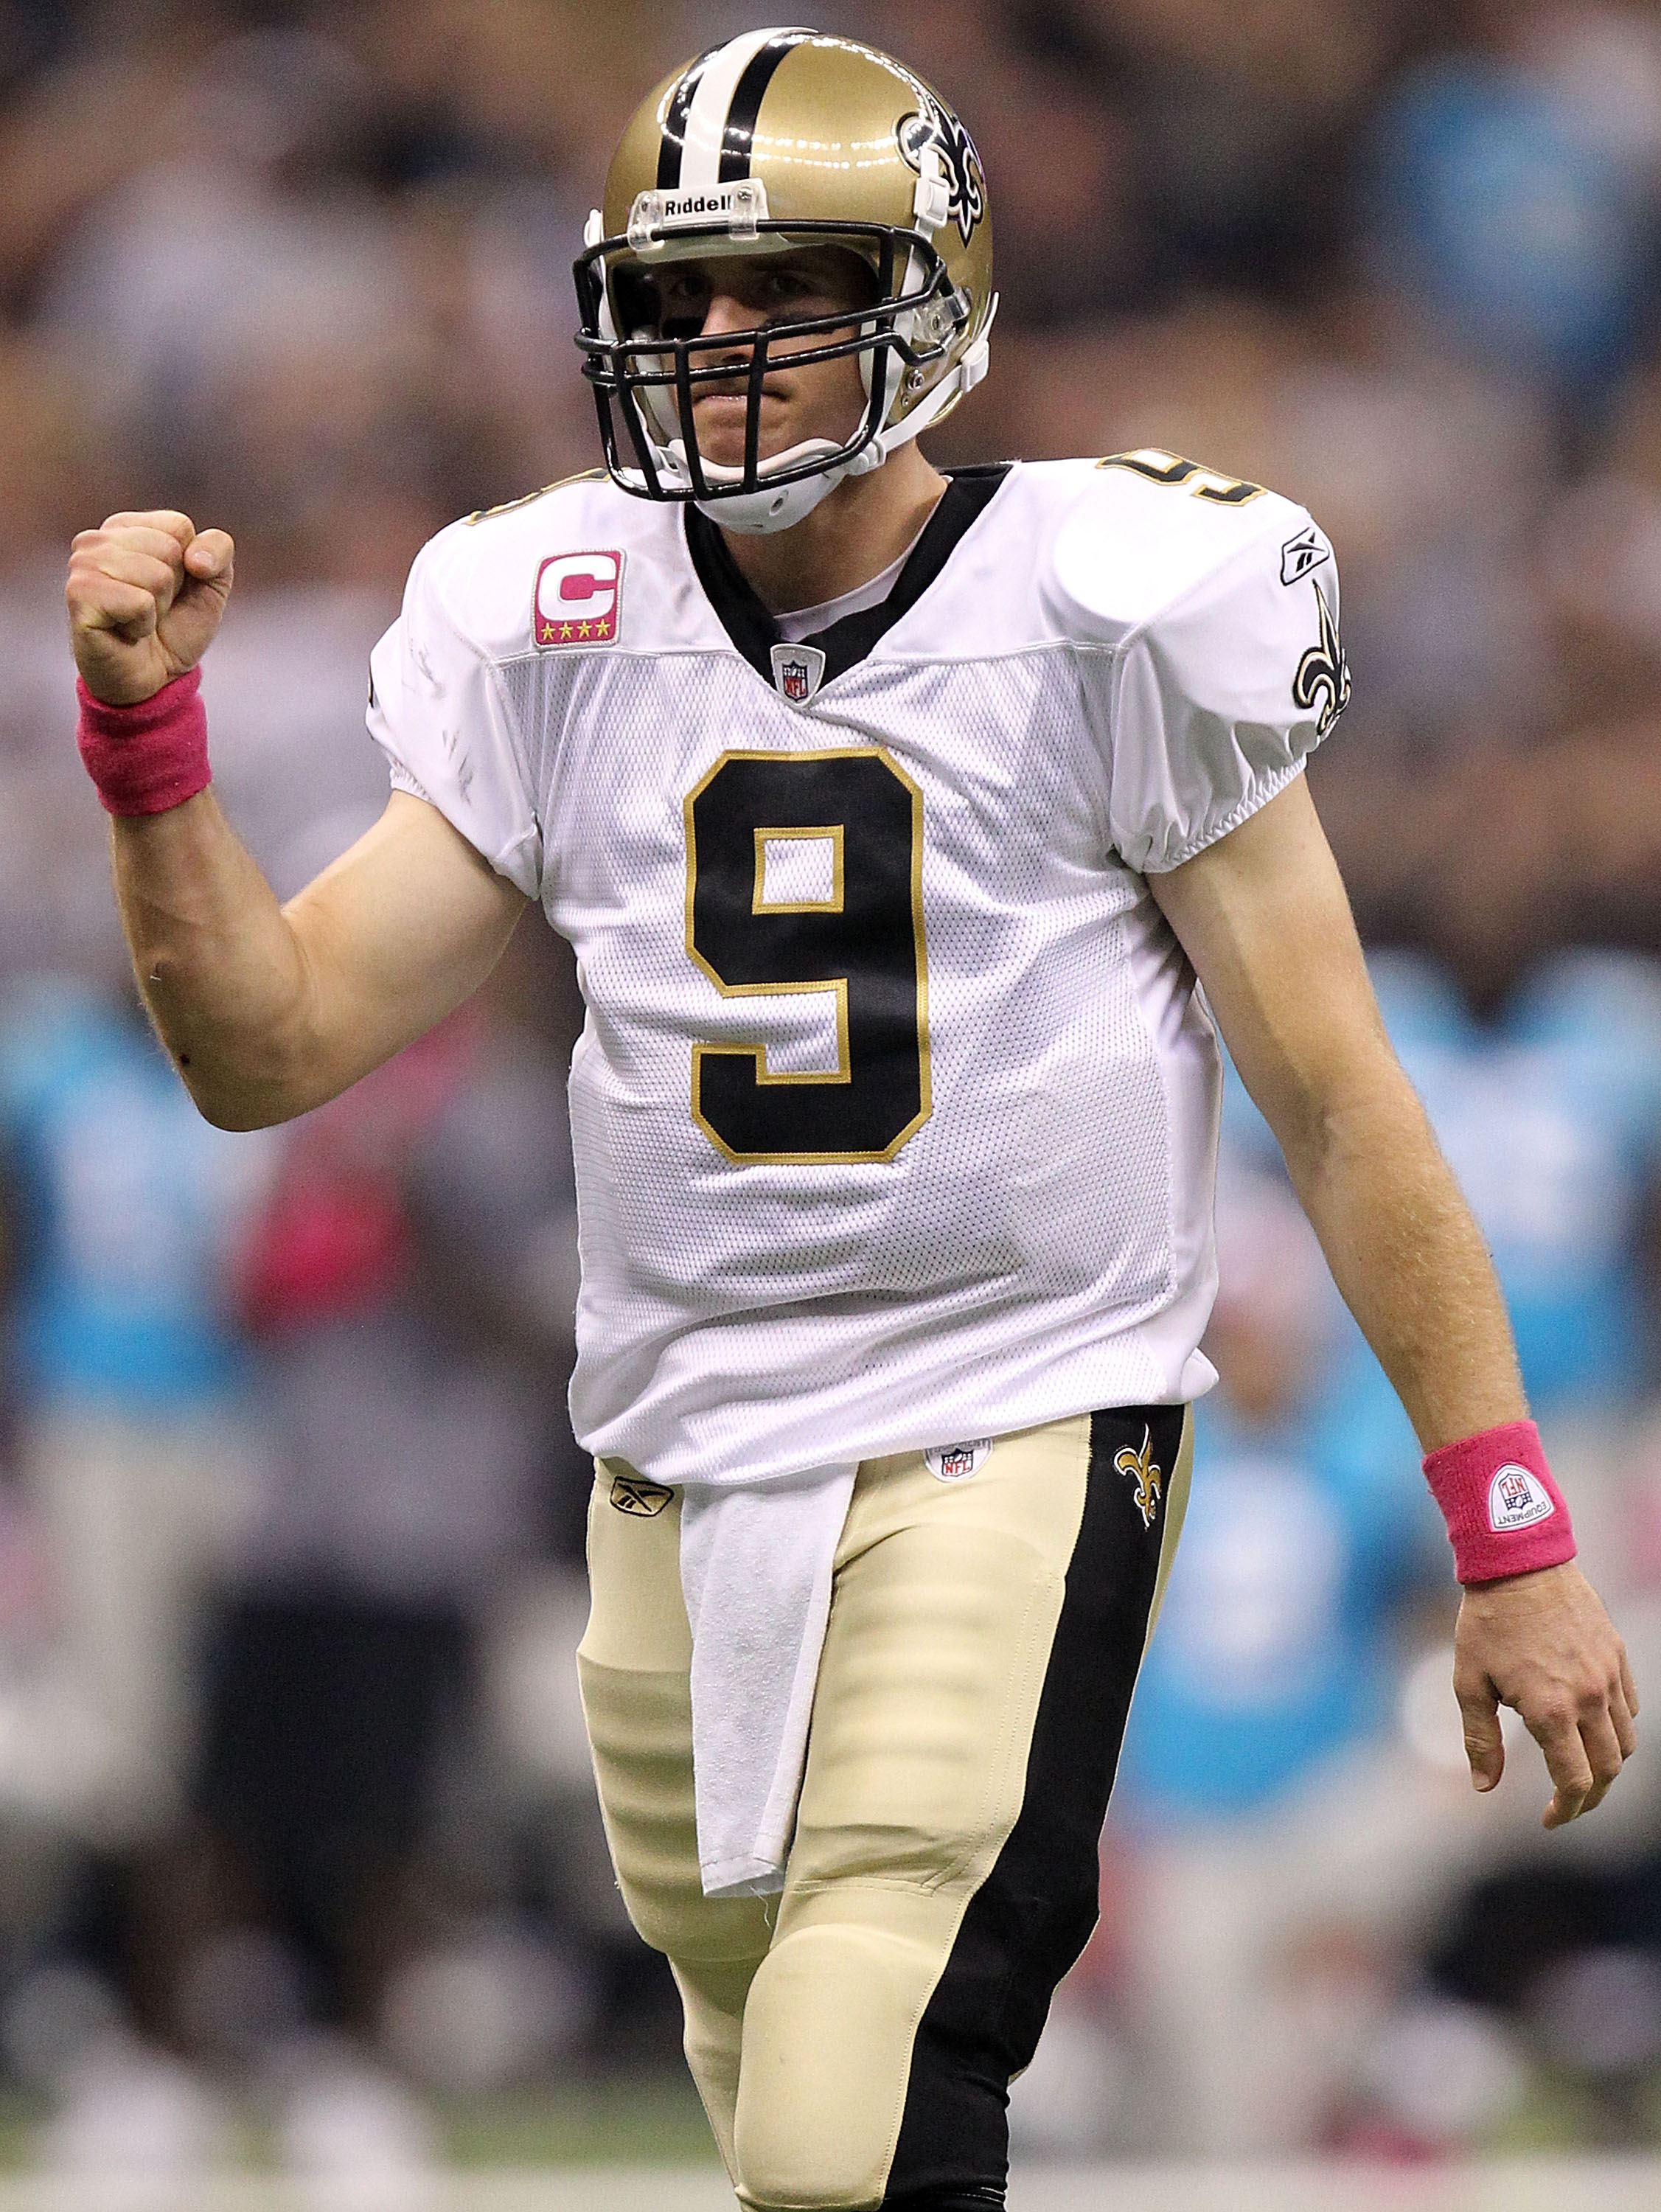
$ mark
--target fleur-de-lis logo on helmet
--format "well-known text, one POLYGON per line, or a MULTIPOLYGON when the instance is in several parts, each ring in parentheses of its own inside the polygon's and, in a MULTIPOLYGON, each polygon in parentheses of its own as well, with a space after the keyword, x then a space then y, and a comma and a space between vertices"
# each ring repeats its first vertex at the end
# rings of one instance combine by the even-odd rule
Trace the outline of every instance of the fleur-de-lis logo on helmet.
POLYGON ((1352 681, 1336 626, 1324 595, 1318 584, 1313 586, 1318 612, 1319 641, 1302 654, 1291 686, 1294 703, 1306 711, 1318 706, 1317 736, 1324 738, 1349 702, 1352 681))
POLYGON ((979 156, 964 126, 957 117, 924 93, 918 112, 901 118, 896 126, 897 140, 905 160, 919 175, 923 173, 924 151, 931 146, 937 150, 949 192, 948 216, 955 222, 966 246, 985 210, 984 174, 979 156))

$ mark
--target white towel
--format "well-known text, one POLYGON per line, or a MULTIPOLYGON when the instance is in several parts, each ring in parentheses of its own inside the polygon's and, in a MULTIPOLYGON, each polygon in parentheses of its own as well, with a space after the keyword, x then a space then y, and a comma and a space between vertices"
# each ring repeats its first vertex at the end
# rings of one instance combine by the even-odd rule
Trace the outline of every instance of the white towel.
POLYGON ((707 1897, 770 1893, 781 1888, 805 1760, 809 1723, 828 1614, 835 1551, 846 1521, 857 1467, 844 1463, 810 1470, 755 1488, 687 1484, 683 1492, 680 1553, 682 1582, 693 1639, 691 1690, 695 1813, 702 1888, 707 1897))

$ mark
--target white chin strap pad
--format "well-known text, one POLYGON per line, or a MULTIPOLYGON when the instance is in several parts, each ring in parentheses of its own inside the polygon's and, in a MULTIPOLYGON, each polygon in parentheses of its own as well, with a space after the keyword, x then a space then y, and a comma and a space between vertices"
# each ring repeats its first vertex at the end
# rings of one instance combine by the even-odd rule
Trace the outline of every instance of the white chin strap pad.
MULTIPOLYGON (((986 371, 990 333, 999 302, 994 295, 979 337, 957 365, 901 422, 888 425, 847 463, 780 486, 696 502, 701 513, 718 526, 743 534, 762 534, 791 527, 810 513, 838 483, 881 467, 899 447, 911 441, 981 380, 986 371)), ((839 450, 827 441, 808 441, 773 458, 770 465, 776 469, 793 465, 810 457, 815 444, 829 453, 839 450)), ((742 469, 705 462, 703 473, 710 483, 742 479, 742 469)), ((670 465, 688 482, 684 447, 677 438, 667 449, 670 465)))
MULTIPOLYGON (((870 447, 852 462, 783 484, 770 486, 764 481, 755 492, 733 494, 697 502, 700 511, 717 524, 743 534, 761 534, 791 527, 812 510, 844 476, 876 464, 866 458, 870 447)), ((821 452, 828 456, 840 450, 829 441, 814 440, 788 449, 761 465, 778 471, 800 465, 821 452)), ((704 477, 712 485, 743 481, 742 467, 704 461, 704 477)), ((683 481, 690 481, 682 443, 677 439, 669 450, 683 481)))
POLYGON ((833 488, 843 472, 839 471, 805 477, 778 488, 695 502, 700 513, 718 526, 742 534, 765 534, 789 528, 808 515, 833 488))

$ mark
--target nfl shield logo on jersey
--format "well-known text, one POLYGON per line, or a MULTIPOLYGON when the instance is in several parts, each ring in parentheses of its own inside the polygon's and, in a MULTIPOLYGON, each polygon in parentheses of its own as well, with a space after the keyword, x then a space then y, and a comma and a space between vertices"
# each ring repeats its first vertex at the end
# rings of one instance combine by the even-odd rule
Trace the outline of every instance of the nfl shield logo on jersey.
POLYGON ((784 699, 794 705, 803 704, 815 694, 823 675, 827 658, 822 649, 803 644, 775 644, 770 651, 776 687, 784 699))
POLYGON ((586 649, 614 644, 619 631, 622 552, 607 550, 558 555, 544 560, 538 569, 533 600, 533 640, 539 649, 586 649))
POLYGON ((923 1455, 930 1472, 940 1481, 949 1483, 966 1480, 978 1471, 990 1452, 991 1438, 980 1438, 926 1449, 923 1455))

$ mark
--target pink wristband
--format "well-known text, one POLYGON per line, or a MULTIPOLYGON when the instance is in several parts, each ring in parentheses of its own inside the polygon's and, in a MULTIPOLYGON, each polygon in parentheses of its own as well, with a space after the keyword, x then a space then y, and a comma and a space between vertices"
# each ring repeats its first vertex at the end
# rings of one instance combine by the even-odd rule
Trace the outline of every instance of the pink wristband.
POLYGON ((1426 1479, 1447 1523, 1458 1581, 1464 1584, 1509 1577, 1563 1563, 1575 1555, 1576 1547, 1567 1507, 1550 1472, 1533 1421, 1519 1421, 1498 1425, 1433 1451, 1422 1462, 1426 1479))
POLYGON ((79 752, 106 811, 121 817, 152 815, 172 809, 199 793, 209 782, 205 710, 199 696, 200 669, 193 668, 140 703, 115 707, 97 700, 77 677, 76 690, 80 710, 77 739, 79 752))

